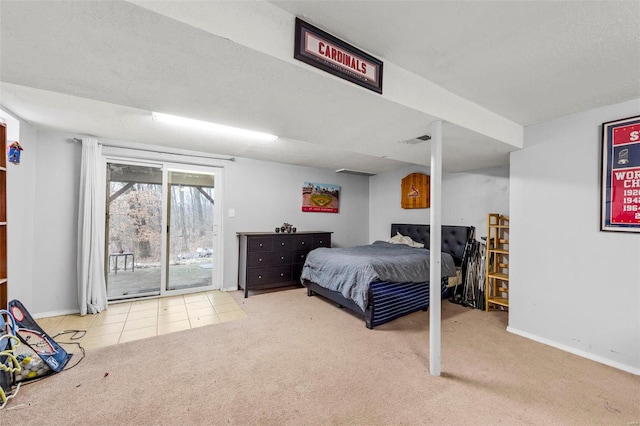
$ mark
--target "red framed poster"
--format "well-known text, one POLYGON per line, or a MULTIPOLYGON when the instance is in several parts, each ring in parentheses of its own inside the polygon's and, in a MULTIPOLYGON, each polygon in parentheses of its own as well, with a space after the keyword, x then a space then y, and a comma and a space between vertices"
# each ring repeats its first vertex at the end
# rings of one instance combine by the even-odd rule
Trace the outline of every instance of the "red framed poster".
POLYGON ((640 115, 629 118, 603 123, 602 136, 602 179, 601 230, 606 231, 640 232, 640 115))
POLYGON ((339 213, 340 186, 331 184, 324 184, 308 182, 304 182, 302 189, 302 212, 309 212, 339 213))

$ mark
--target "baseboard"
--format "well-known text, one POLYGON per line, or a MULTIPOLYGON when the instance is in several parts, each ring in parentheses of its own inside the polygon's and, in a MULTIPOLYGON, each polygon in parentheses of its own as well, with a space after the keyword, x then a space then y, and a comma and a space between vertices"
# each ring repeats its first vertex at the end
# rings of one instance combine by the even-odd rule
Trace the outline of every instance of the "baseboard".
POLYGON ((65 309, 67 310, 54 311, 44 312, 40 313, 32 314, 33 319, 39 319, 51 317, 67 315, 72 314, 78 314, 80 310, 76 309, 65 309))
POLYGON ((554 341, 531 334, 511 327, 507 327, 506 331, 526 338, 573 354, 614 368, 639 376, 640 376, 640 368, 633 367, 628 365, 616 362, 609 359, 592 354, 569 346, 560 344, 554 341))

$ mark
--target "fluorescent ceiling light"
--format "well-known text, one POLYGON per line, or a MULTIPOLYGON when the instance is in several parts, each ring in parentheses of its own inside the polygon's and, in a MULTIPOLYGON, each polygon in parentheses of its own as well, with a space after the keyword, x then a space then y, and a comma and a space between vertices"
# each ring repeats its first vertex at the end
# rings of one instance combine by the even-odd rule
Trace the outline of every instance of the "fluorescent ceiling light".
POLYGON ((156 112, 152 112, 152 116, 155 121, 209 130, 219 133, 235 136, 245 137, 257 140, 269 142, 273 142, 277 140, 278 136, 265 133, 248 130, 209 122, 192 119, 156 112))

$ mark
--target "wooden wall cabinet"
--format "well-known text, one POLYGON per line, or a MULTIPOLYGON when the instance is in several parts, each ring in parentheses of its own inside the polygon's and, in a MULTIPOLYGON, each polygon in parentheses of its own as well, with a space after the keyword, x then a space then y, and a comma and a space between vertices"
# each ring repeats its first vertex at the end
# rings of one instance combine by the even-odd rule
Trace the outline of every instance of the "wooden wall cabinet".
POLYGON ((272 288, 296 285, 300 285, 300 278, 303 265, 309 251, 319 247, 331 247, 331 232, 321 231, 313 231, 312 232, 280 233, 241 232, 237 234, 239 238, 239 287, 244 290, 244 298, 248 297, 249 290, 262 290, 272 288))
POLYGON ((422 173, 411 173, 401 180, 401 207, 404 209, 415 209, 430 208, 430 176, 422 173))

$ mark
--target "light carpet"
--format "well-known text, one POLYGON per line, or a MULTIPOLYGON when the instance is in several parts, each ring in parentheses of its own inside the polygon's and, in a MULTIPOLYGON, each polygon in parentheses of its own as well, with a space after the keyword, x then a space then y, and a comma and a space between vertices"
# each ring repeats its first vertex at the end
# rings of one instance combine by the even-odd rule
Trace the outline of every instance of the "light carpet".
POLYGON ((386 425, 455 424, 626 425, 640 423, 640 377, 541 344, 506 332, 507 312, 483 312, 442 301, 442 377, 429 375, 429 313, 420 311, 369 331, 363 320, 319 297, 306 297, 306 289, 298 288, 242 298, 240 291, 233 294, 247 316, 243 319, 88 351, 85 359, 76 367, 27 386, 0 412, 0 425, 88 425, 204 424, 259 425, 386 425))

